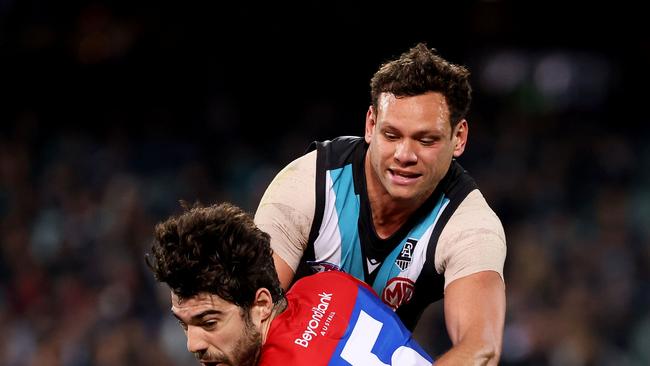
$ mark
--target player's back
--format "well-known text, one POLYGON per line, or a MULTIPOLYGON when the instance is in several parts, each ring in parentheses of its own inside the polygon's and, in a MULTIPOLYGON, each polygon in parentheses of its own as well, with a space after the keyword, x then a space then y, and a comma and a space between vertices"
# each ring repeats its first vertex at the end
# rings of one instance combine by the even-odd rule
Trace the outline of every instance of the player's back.
POLYGON ((406 329, 393 311, 382 302, 368 285, 347 274, 337 271, 328 271, 303 278, 296 282, 287 294, 288 308, 273 321, 266 342, 263 348, 260 365, 308 365, 313 366, 330 365, 376 366, 383 365, 430 365, 433 361, 412 338, 411 332, 406 329))

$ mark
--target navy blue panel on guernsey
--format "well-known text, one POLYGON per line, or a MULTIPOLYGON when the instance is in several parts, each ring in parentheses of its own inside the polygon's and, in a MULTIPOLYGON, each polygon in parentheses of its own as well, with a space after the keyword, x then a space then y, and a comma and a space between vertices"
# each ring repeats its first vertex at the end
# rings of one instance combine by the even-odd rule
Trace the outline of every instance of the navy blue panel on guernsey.
POLYGON ((397 316, 391 309, 384 305, 378 297, 367 289, 359 286, 356 302, 350 318, 348 327, 343 338, 339 343, 328 365, 333 366, 383 366, 387 365, 420 366, 431 365, 433 360, 412 337, 411 333, 401 322, 397 316))
POLYGON ((358 195, 354 191, 352 168, 352 163, 341 168, 328 171, 332 180, 335 197, 335 203, 338 219, 338 226, 342 244, 341 251, 341 269, 359 279, 364 280, 363 259, 358 232, 358 221, 360 206, 360 200, 358 195))

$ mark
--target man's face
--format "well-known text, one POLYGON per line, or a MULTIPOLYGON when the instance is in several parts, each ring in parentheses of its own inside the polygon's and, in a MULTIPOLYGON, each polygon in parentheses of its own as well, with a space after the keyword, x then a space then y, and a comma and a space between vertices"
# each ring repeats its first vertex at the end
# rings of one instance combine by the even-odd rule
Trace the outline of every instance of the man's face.
POLYGON ((428 198, 447 171, 454 156, 460 156, 463 152, 467 135, 467 123, 464 119, 452 130, 450 122, 449 109, 445 99, 440 93, 430 92, 422 95, 396 98, 392 93, 384 93, 380 95, 376 112, 372 106, 367 113, 365 138, 369 146, 366 161, 366 169, 369 192, 375 192, 380 195, 370 199, 387 199, 404 203, 418 205, 428 198))
POLYGON ((250 314, 244 312, 242 308, 224 300, 214 294, 202 293, 187 299, 181 299, 172 292, 172 312, 184 329, 187 339, 187 347, 203 365, 221 365, 242 366, 255 365, 262 345, 260 332, 251 320, 250 314))

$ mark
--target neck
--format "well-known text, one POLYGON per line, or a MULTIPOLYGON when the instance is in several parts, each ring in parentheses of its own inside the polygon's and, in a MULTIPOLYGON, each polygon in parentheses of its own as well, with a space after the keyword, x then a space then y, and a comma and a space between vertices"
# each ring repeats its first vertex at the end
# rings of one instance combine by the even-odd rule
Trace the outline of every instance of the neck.
POLYGON ((375 196, 374 198, 369 194, 369 201, 372 214, 373 225, 376 233, 380 238, 384 239, 389 237, 393 234, 404 224, 419 205, 413 204, 402 204, 375 196))
POLYGON ((261 330, 262 344, 266 343, 267 338, 270 327, 274 319, 279 315, 286 310, 287 305, 287 301, 285 297, 280 300, 274 304, 272 312, 270 316, 261 324, 261 330))
POLYGON ((397 200, 390 195, 375 176, 367 156, 364 166, 366 178, 366 187, 375 231, 380 238, 384 239, 389 237, 397 231, 420 206, 424 201, 415 202, 415 200, 397 200))

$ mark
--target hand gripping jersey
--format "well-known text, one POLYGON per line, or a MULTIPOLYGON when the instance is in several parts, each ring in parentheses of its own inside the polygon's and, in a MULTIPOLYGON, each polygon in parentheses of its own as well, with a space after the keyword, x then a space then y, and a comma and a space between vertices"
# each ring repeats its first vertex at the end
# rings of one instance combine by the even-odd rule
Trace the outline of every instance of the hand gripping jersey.
POLYGON ((301 263, 296 273, 297 278, 310 273, 334 269, 349 273, 371 285, 386 304, 395 309, 406 326, 412 331, 426 305, 443 298, 444 276, 436 272, 434 261, 436 245, 443 229, 458 206, 478 186, 454 159, 449 170, 430 197, 395 234, 386 239, 379 238, 374 230, 365 182, 364 161, 367 148, 364 139, 357 137, 340 137, 329 141, 313 143, 312 147, 318 150, 316 166, 316 210, 307 247, 301 263))
POLYGON ((259 365, 270 365, 295 366, 299 365, 320 366, 330 365, 375 366, 393 365, 406 366, 417 366, 432 365, 432 360, 412 338, 410 331, 405 328, 396 314, 379 299, 369 286, 349 275, 335 270, 308 276, 296 282, 287 294, 288 305, 285 311, 276 317, 271 324, 267 338, 262 350, 259 365))

